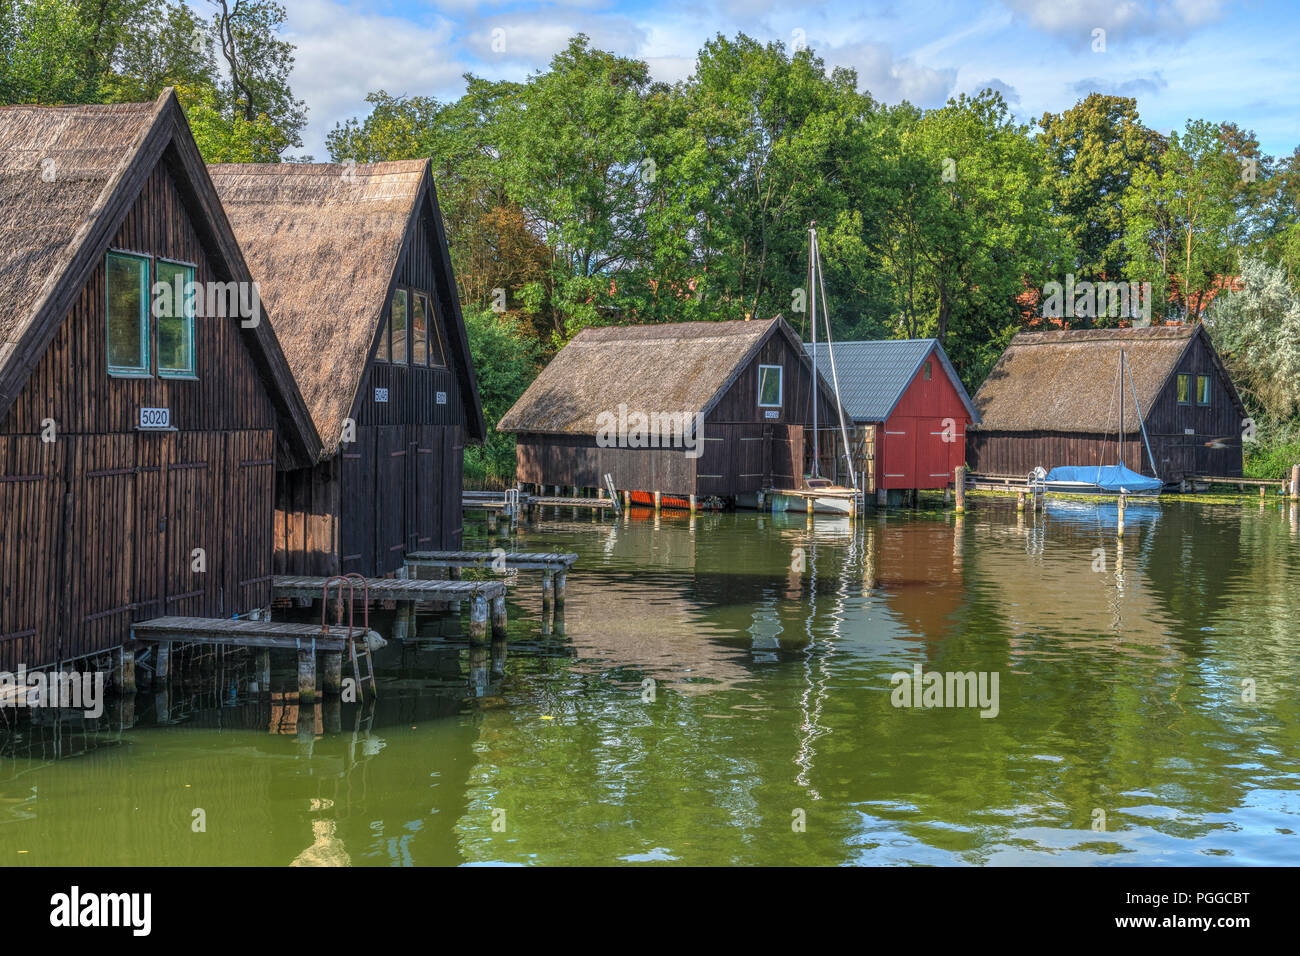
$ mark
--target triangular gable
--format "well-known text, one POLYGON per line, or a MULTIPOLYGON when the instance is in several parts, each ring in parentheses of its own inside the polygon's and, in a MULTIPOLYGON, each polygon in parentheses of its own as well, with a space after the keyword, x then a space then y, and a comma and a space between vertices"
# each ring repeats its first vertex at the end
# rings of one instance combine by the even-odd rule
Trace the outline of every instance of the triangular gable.
MULTIPOLYGON (((0 416, 7 412, 49 346, 156 166, 166 162, 196 231, 207 248, 217 281, 252 282, 247 267, 220 205, 174 91, 167 89, 151 104, 74 107, 10 107, 0 114, 4 150, 0 158, 9 227, 30 229, 38 241, 22 249, 9 242, 7 274, 31 284, 27 289, 6 289, 10 312, 3 320, 4 341, 0 346, 0 416), (44 193, 32 187, 28 196, 9 194, 21 177, 39 178, 46 160, 53 162, 44 193), (135 128, 118 126, 118 140, 98 140, 105 117, 132 118, 135 128), (42 228, 40 207, 55 201, 63 215, 42 228), (32 148, 21 147, 23 137, 32 137, 32 148), (44 142, 35 142, 41 129, 47 134, 44 142), (67 169, 58 168, 66 157, 67 169)), ((296 463, 309 463, 319 456, 320 441, 270 325, 265 319, 253 327, 239 329, 280 418, 282 441, 296 463)))

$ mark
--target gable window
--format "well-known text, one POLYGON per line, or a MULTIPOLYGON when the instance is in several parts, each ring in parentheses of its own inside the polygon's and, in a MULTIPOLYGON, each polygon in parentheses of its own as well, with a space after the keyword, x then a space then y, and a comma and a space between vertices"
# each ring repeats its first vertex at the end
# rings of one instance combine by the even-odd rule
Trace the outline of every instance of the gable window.
POLYGON ((407 290, 399 289, 394 292, 390 311, 391 355, 391 361, 395 364, 408 364, 408 338, 407 334, 409 305, 407 290))
POLYGON ((932 376, 932 362, 928 360, 924 363, 923 372, 923 379, 927 381, 931 380, 932 376))
POLYGON ((1211 404, 1210 379, 1209 375, 1197 375, 1197 396, 1196 403, 1200 406, 1208 406, 1211 404))
POLYGON ((413 293, 411 306, 412 322, 411 328, 412 334, 412 364, 424 366, 428 365, 428 300, 426 296, 420 293, 413 293))
POLYGON ((1190 404, 1191 399, 1190 390, 1190 374, 1181 373, 1177 375, 1177 403, 1181 405, 1190 404))
POLYGON ((149 333, 149 258, 122 253, 109 252, 106 264, 107 356, 110 375, 133 376, 148 376, 150 372, 149 333))
POLYGON ((782 381, 783 367, 776 365, 759 365, 758 406, 763 407, 782 407, 782 381))
POLYGON ((157 319, 157 362, 158 374, 163 377, 187 377, 195 375, 194 349, 195 321, 194 286, 194 268, 189 265, 162 260, 158 260, 156 268, 158 283, 166 285, 171 292, 160 298, 157 319))

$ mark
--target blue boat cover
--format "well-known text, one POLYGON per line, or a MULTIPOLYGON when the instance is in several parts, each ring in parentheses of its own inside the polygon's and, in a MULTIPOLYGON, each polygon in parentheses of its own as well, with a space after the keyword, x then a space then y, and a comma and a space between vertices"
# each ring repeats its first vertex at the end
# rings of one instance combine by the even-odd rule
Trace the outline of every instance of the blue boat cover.
POLYGON ((1104 491, 1134 493, 1160 490, 1164 485, 1160 479, 1143 476, 1119 464, 1109 466, 1058 466, 1050 470, 1046 477, 1046 482, 1077 482, 1095 485, 1104 491))

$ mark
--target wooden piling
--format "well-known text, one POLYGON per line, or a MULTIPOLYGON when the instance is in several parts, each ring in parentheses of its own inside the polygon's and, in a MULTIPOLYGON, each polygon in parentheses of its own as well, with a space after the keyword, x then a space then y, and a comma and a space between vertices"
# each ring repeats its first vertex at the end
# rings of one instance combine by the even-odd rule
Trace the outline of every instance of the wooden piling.
POLYGON ((660 513, 662 506, 662 492, 657 490, 653 494, 653 505, 655 513, 660 513))
POLYGON ((324 694, 334 696, 341 694, 342 688, 342 652, 336 651, 322 652, 322 663, 323 667, 322 688, 324 694))
POLYGON ((1118 498, 1118 515, 1117 536, 1122 538, 1124 534, 1125 526, 1126 496, 1122 494, 1118 498))
POLYGON ((631 505, 630 490, 624 489, 621 494, 622 494, 623 509, 625 513, 630 509, 631 505))
POLYGON ((554 583, 554 597, 556 610, 560 611, 564 608, 566 597, 566 589, 567 575, 565 571, 561 570, 555 572, 554 583))
POLYGON ((271 676, 270 649, 258 651, 255 658, 255 671, 259 692, 268 693, 271 689, 271 676))
POLYGON ((1291 499, 1294 501, 1300 500, 1300 464, 1296 464, 1292 466, 1291 477, 1291 499))
POLYGON ((954 475, 955 512, 964 514, 965 506, 966 480, 967 467, 964 464, 956 467, 954 475))
POLYGON ((156 651, 155 679, 160 682, 167 682, 171 676, 170 662, 172 647, 170 642, 158 643, 156 651))
POLYGON ((135 653, 132 647, 123 645, 119 650, 118 664, 114 682, 119 693, 125 695, 134 695, 137 691, 135 668, 135 653))
POLYGON ((549 618, 551 613, 554 601, 554 580, 553 573, 550 569, 543 571, 542 584, 542 608, 544 618, 549 618))
POLYGON ((505 596, 501 594, 493 598, 491 604, 491 628, 493 638, 505 638, 507 634, 507 613, 505 596))
POLYGON ((495 535, 498 530, 498 523, 497 514, 490 510, 487 514, 487 528, 489 535, 495 535))
POLYGON ((878 508, 884 509, 888 507, 888 491, 883 488, 877 489, 877 504, 878 508))
POLYGON ((488 603, 486 598, 481 595, 475 595, 471 602, 470 625, 469 634, 472 641, 480 642, 486 640, 488 625, 488 603))
POLYGON ((763 513, 765 509, 766 499, 764 492, 760 491, 757 493, 756 502, 758 513, 763 513))
POLYGON ((1023 513, 1025 509, 1026 497, 1026 493, 1020 490, 1017 494, 1017 511, 1023 513))
POLYGON ((689 512, 693 517, 697 512, 697 497, 694 493, 689 496, 689 512))
POLYGON ((306 647, 300 646, 297 652, 298 656, 298 687, 300 704, 316 701, 316 662, 314 649, 310 643, 306 647))
POLYGON ((806 511, 808 516, 812 517, 814 513, 814 504, 815 500, 812 496, 806 497, 806 511))

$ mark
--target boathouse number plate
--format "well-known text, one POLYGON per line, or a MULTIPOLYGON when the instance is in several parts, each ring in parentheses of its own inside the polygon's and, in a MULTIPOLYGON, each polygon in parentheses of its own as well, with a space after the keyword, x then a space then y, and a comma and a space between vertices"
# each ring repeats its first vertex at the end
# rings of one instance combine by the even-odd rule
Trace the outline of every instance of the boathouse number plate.
POLYGON ((139 412, 139 429, 144 430, 165 430, 171 427, 169 408, 158 408, 140 407, 139 412))
POLYGON ((374 393, 374 400, 378 403, 387 403, 388 401, 389 390, 386 388, 380 388, 376 387, 374 393))
POLYGON ((779 419, 780 415, 779 410, 769 410, 765 412, 765 419, 779 419))
POLYGON ((445 405, 447 402, 447 395, 445 391, 436 391, 436 404, 441 405, 445 405))

